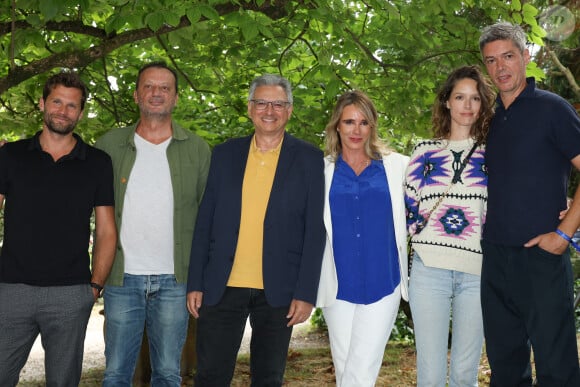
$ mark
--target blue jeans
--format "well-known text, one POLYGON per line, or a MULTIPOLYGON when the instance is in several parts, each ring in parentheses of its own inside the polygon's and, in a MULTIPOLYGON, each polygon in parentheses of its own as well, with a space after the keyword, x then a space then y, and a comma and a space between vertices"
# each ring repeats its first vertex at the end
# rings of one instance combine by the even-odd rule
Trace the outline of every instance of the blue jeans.
POLYGON ((417 387, 434 387, 447 386, 447 363, 450 319, 452 315, 452 331, 451 356, 449 370, 449 387, 458 387, 477 386, 478 368, 481 356, 483 340, 483 326, 480 299, 480 276, 456 271, 425 266, 419 256, 415 254, 413 261, 409 287, 409 298, 414 326, 417 355, 417 387))
POLYGON ((174 275, 136 275, 124 274, 124 286, 106 286, 104 294, 105 316, 105 347, 106 365, 103 386, 131 386, 137 357, 141 347, 144 327, 146 327, 149 344, 152 374, 151 379, 151 386, 180 386, 181 381, 180 370, 180 360, 187 333, 188 315, 186 304, 186 284, 178 284, 174 275))

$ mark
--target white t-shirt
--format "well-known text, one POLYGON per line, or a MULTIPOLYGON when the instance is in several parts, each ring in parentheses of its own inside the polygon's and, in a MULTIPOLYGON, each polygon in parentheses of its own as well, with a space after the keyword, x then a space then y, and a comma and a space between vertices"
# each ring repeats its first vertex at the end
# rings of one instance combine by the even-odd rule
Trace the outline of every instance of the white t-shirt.
POLYGON ((124 252, 125 262, 124 273, 138 275, 174 274, 173 192, 169 165, 166 154, 171 138, 159 144, 150 143, 135 133, 136 159, 127 183, 127 189, 125 194, 120 235, 120 242, 124 252))

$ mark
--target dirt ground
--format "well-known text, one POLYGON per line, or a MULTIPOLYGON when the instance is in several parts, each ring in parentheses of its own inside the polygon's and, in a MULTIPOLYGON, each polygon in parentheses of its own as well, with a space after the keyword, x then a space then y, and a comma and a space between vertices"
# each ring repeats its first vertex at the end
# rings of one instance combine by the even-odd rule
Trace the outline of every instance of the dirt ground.
MULTIPOLYGON (((85 354, 83 364, 84 372, 101 369, 101 375, 105 364, 103 330, 104 317, 99 313, 103 308, 102 304, 97 304, 93 310, 88 326, 85 342, 85 354)), ((384 363, 383 367, 385 375, 380 375, 377 385, 407 386, 414 385, 415 376, 414 375, 415 363, 413 347, 405 351, 393 362, 398 362, 395 372, 388 367, 391 361, 384 363), (391 380, 397 373, 401 374, 401 382, 397 384, 391 380), (382 379, 383 376, 388 379, 388 383, 382 379)), ((328 352, 328 339, 327 334, 310 330, 310 322, 306 322, 294 328, 289 359, 293 354, 300 355, 298 349, 313 348, 324 348, 328 352)), ((21 373, 20 386, 36 385, 28 382, 43 380, 44 376, 44 352, 38 339, 33 348, 28 361, 21 373)), ((329 353, 324 356, 318 356, 317 360, 323 359, 324 367, 318 372, 323 374, 325 380, 331 381, 327 383, 320 382, 320 375, 312 374, 313 378, 319 378, 315 384, 320 386, 333 385, 333 377, 332 364, 329 353)), ((248 325, 241 346, 240 353, 248 353, 251 330, 248 325)), ((481 373, 489 378, 489 368, 483 357, 481 373)), ((305 384, 301 382, 289 382, 288 386, 308 386, 313 384, 309 382, 305 384)), ((578 335, 578 343, 580 349, 580 335, 578 335)), ((242 369, 248 365, 243 365, 238 368, 242 369)), ((298 363, 298 367, 307 367, 298 363)), ((293 364, 290 358, 289 367, 293 364)), ((99 385, 93 383, 88 386, 99 385)))
MULTIPOLYGON (((85 347, 83 363, 83 371, 95 368, 104 368, 105 364, 103 330, 104 316, 100 313, 103 308, 102 299, 94 307, 88 324, 85 342, 85 347)), ((40 380, 44 378, 44 353, 39 337, 33 347, 28 360, 20 375, 20 382, 40 380)), ((291 348, 302 348, 328 346, 328 340, 326 335, 305 335, 310 325, 308 321, 295 327, 291 344, 291 348)), ((251 329, 247 324, 240 351, 240 353, 247 353, 249 350, 249 344, 251 329)))

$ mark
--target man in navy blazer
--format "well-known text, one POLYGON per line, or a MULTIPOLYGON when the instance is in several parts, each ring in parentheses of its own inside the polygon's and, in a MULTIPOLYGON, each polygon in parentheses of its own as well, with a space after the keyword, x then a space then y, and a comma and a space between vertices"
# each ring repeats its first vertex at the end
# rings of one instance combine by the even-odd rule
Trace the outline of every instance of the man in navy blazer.
POLYGON ((292 112, 292 93, 290 83, 280 76, 267 74, 256 78, 251 84, 248 101, 248 113, 255 127, 254 135, 228 141, 214 148, 207 184, 196 222, 189 268, 187 304, 192 315, 197 318, 197 348, 198 364, 195 386, 230 386, 239 348, 248 316, 252 327, 251 352, 251 372, 252 386, 282 386, 288 348, 293 326, 308 319, 315 304, 325 238, 323 219, 324 183, 322 151, 286 133, 285 128, 292 112))

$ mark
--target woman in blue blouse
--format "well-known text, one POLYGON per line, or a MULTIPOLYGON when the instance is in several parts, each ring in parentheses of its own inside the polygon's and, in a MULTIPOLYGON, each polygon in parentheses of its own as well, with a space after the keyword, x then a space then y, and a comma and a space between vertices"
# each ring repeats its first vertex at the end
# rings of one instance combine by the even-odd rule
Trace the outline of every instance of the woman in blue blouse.
POLYGON ((361 91, 351 91, 341 96, 326 127, 325 172, 326 188, 324 218, 327 237, 318 295, 317 306, 321 307, 328 327, 331 349, 335 370, 337 386, 374 386, 381 365, 385 347, 396 319, 401 296, 407 300, 407 278, 406 231, 403 184, 408 158, 389 150, 380 140, 377 133, 377 112, 371 100, 361 91))

